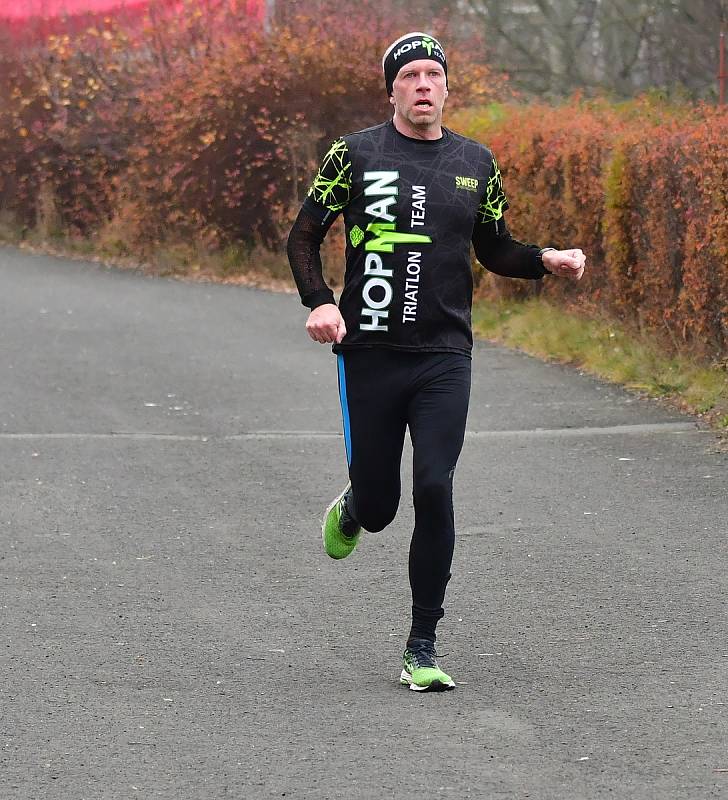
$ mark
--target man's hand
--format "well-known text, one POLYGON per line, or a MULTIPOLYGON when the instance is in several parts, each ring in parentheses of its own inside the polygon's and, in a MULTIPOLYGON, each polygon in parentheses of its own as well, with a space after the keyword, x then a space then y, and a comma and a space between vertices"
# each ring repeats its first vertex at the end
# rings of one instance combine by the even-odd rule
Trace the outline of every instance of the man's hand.
POLYGON ((564 277, 576 281, 580 280, 584 272, 586 257, 581 249, 571 249, 567 250, 550 250, 543 253, 542 257, 542 261, 545 267, 553 274, 560 277, 564 277))
POLYGON ((319 306, 311 311, 305 326, 309 335, 313 340, 323 344, 336 342, 340 343, 346 334, 346 327, 342 316, 337 305, 329 303, 319 306))

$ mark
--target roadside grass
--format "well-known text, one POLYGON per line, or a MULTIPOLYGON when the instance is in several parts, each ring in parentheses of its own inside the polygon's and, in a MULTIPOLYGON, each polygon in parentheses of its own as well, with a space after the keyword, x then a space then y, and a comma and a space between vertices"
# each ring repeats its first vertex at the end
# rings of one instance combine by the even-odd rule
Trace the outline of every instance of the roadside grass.
POLYGON ((482 300, 475 302, 473 310, 473 326, 476 333, 484 338, 518 349, 541 358, 575 366, 591 374, 652 397, 663 398, 681 409, 704 417, 707 422, 719 428, 728 429, 728 362, 712 365, 700 363, 687 348, 671 353, 655 336, 630 330, 625 326, 608 319, 595 319, 568 312, 541 299, 535 298, 524 302, 506 301, 493 302, 482 300))

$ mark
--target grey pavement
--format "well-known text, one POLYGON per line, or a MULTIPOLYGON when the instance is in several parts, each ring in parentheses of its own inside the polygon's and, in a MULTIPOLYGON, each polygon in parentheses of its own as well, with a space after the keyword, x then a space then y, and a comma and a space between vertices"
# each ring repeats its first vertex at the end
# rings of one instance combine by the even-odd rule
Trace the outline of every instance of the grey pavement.
POLYGON ((397 682, 408 621, 407 550, 412 521, 407 453, 403 500, 397 520, 383 534, 369 535, 344 563, 326 559, 320 545, 320 512, 346 479, 333 357, 304 336, 304 311, 296 297, 248 289, 154 279, 101 266, 0 248, 0 670, 0 798, 374 798, 695 799, 728 797, 728 639, 726 635, 728 456, 693 420, 578 373, 480 342, 476 347, 469 432, 455 480, 458 543, 438 646, 459 686, 455 692, 432 696, 411 692, 397 682))

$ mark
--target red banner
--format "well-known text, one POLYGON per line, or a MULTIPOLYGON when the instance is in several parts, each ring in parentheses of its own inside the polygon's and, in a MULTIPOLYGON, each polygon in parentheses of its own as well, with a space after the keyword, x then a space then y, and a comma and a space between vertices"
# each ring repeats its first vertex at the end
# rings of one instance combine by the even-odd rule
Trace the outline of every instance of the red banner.
MULTIPOLYGON (((46 18, 51 18, 68 15, 104 13, 127 9, 137 10, 141 6, 148 6, 155 0, 16 0, 4 8, 0 8, 0 18, 12 20, 25 20, 33 17, 46 18)), ((266 0, 228 0, 231 10, 242 13, 251 18, 264 22, 266 7, 266 0)))

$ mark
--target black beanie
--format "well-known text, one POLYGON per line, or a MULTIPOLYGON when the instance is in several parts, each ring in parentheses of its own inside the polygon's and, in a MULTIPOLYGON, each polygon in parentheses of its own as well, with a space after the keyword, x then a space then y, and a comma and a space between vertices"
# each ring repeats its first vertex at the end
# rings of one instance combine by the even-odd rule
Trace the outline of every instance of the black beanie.
POLYGON ((388 47, 384 55, 382 62, 387 92, 391 97, 393 89, 393 82, 402 66, 410 62, 421 59, 429 59, 440 63, 444 70, 447 84, 447 64, 444 51, 439 42, 430 35, 420 32, 411 32, 399 38, 388 47))

